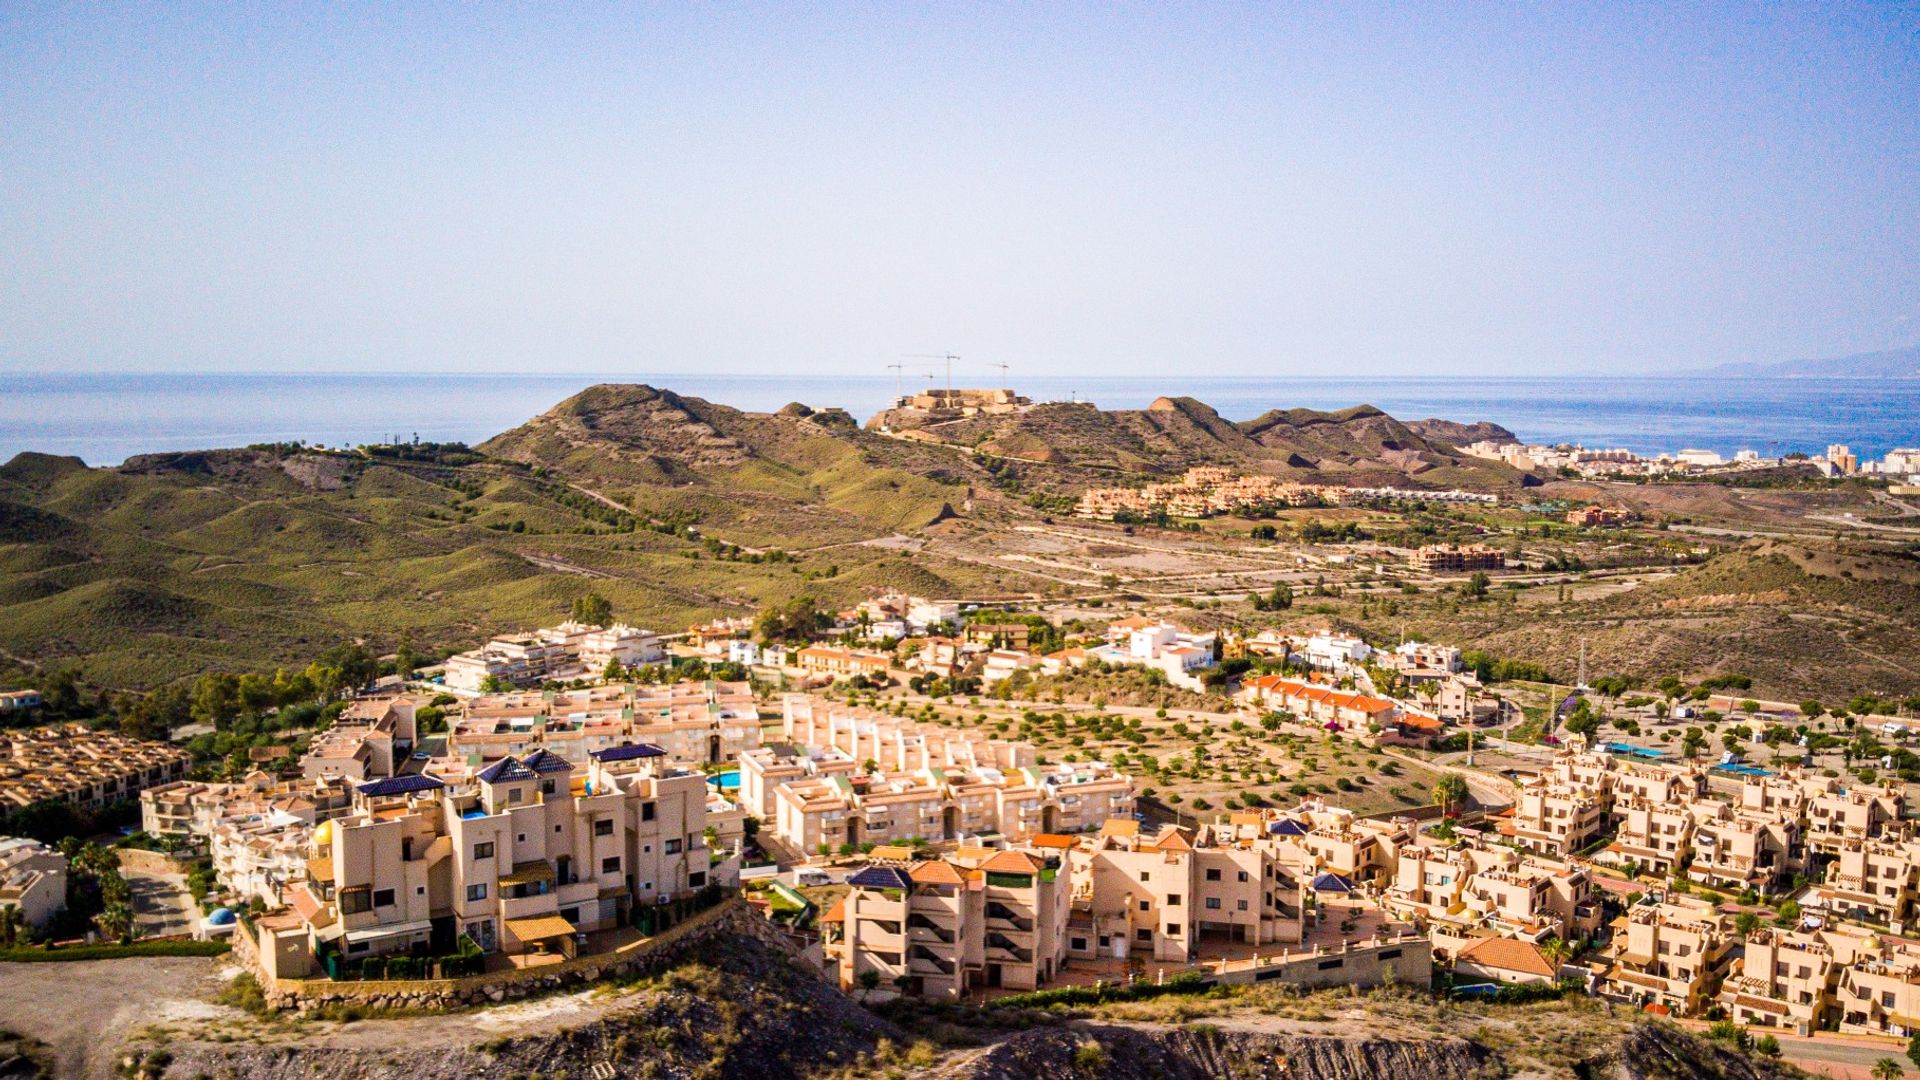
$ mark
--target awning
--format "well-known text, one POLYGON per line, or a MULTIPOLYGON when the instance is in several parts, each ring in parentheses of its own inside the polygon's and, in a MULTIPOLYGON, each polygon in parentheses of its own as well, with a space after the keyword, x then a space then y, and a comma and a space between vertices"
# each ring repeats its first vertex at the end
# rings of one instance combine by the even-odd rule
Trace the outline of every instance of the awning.
POLYGON ((557 914, 517 919, 509 919, 505 921, 507 929, 522 942, 531 942, 571 936, 577 932, 577 928, 557 914))
POLYGON ((333 860, 330 855, 310 857, 306 862, 306 868, 311 879, 317 881, 333 882, 334 876, 333 860))
POLYGON ((431 928, 431 923, 428 919, 396 925, 380 925, 350 930, 345 934, 347 942, 356 943, 389 937, 428 932, 431 928))
POLYGON ((552 883, 557 878, 554 869, 545 859, 516 863, 511 873, 499 877, 499 884, 503 886, 542 883, 552 883))

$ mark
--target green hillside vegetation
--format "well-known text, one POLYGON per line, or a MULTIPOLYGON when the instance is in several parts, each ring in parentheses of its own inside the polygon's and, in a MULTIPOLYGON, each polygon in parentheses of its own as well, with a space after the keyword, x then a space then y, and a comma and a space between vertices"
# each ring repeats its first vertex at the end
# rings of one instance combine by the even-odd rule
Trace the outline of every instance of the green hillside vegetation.
MULTIPOLYGON (((385 653, 407 634, 420 652, 438 654, 478 644, 486 635, 554 622, 589 588, 610 598, 618 617, 668 633, 721 614, 744 614, 807 591, 830 603, 850 603, 885 585, 902 585, 936 593, 1005 589, 992 569, 908 558, 861 541, 919 528, 964 499, 965 488, 870 462, 871 447, 808 418, 753 417, 705 404, 694 407, 741 434, 737 447, 703 435, 724 461, 648 446, 645 425, 628 425, 620 443, 605 441, 621 418, 597 411, 595 426, 535 423, 495 440, 514 460, 473 452, 349 455, 271 448, 138 458, 117 469, 90 469, 74 460, 25 453, 0 468, 0 675, 17 680, 73 662, 100 687, 145 688, 211 670, 268 670, 349 640, 385 653)), ((593 397, 616 413, 631 396, 604 392, 593 397)))

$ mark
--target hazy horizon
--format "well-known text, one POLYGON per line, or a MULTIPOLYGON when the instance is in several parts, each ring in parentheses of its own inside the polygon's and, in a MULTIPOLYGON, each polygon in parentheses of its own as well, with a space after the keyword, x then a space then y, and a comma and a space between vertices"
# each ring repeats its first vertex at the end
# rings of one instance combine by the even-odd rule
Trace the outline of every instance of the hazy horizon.
POLYGON ((956 382, 1034 377, 1279 377, 1658 374, 1907 347, 1920 333, 1920 5, 1717 5, 1686 9, 1050 8, 507 8, 425 5, 399 10, 68 9, 19 4, 0 13, 0 372, 515 373, 888 376, 904 354, 957 352, 956 382))

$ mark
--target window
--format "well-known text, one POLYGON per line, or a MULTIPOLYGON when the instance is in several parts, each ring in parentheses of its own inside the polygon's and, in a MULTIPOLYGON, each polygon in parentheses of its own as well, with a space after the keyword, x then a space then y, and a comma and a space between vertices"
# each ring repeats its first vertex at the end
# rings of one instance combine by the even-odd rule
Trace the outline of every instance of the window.
POLYGON ((1074 937, 1070 939, 1070 948, 1079 951, 1085 951, 1087 948, 1087 939, 1083 937, 1074 937))
POLYGON ((513 787, 508 790, 508 805, 518 805, 524 800, 524 793, 522 789, 518 787, 513 787))
POLYGON ((352 914, 363 913, 371 910, 371 895, 366 889, 342 890, 339 899, 340 910, 344 914, 352 914))
POLYGON ((1205 901, 1205 907, 1209 910, 1220 910, 1222 906, 1219 898, 1213 897, 1208 897, 1205 901))
POLYGON ((688 888, 703 888, 706 883, 707 874, 703 871, 689 872, 688 877, 688 888))
POLYGON ((517 843, 525 843, 527 839, 527 835, 524 833, 517 834, 517 843))
POLYGON ((641 808, 641 821, 648 821, 655 820, 656 814, 656 804, 652 802, 643 802, 641 808))
POLYGON ((616 873, 620 872, 621 862, 620 858, 616 856, 603 859, 601 866, 603 873, 616 873))
POLYGON ((372 902, 374 907, 385 907, 394 906, 396 901, 395 890, 390 888, 375 891, 372 895, 372 902))
POLYGON ((488 886, 483 883, 478 884, 470 884, 466 891, 466 897, 469 902, 482 901, 487 898, 488 886))
POLYGON ((554 827, 554 832, 558 834, 562 833, 564 827, 560 824, 556 824, 554 827))
POLYGON ((1140 911, 1145 912, 1149 910, 1150 906, 1150 901, 1142 900, 1138 902, 1138 907, 1140 911))
POLYGON ((1166 902, 1168 907, 1181 906, 1182 900, 1181 894, 1169 894, 1166 902))
POLYGON ((346 951, 350 954, 363 953, 369 950, 370 945, 366 942, 360 942, 356 943, 349 943, 346 951))
POLYGON ((1139 928, 1136 934, 1137 940, 1141 942, 1151 942, 1152 938, 1152 932, 1150 928, 1139 928))
POLYGON ((425 886, 416 886, 416 896, 424 896, 426 892, 425 886))
POLYGON ((610 818, 596 820, 593 827, 593 834, 597 837, 605 837, 613 835, 614 829, 614 821, 610 818))
POLYGON ((544 779, 541 783, 541 792, 550 795, 556 792, 556 782, 552 779, 544 779))
POLYGON ((1222 875, 1219 869, 1210 868, 1205 871, 1205 880, 1210 881, 1218 881, 1222 880, 1222 875))
POLYGON ((1237 910, 1242 911, 1246 911, 1250 908, 1247 900, 1242 899, 1237 901, 1237 910))
POLYGON ((477 860, 493 858, 495 853, 495 844, 489 841, 476 843, 473 852, 473 858, 477 860))
POLYGON ((1179 937, 1181 934, 1180 924, 1166 924, 1165 932, 1166 936, 1173 937, 1179 937))
POLYGON ((1249 881, 1249 874, 1245 871, 1239 871, 1237 874, 1237 881, 1243 883, 1249 881))
POLYGON ((680 853, 681 849, 681 841, 677 839, 665 840, 664 847, 664 854, 671 855, 680 853))
POLYGON ((1144 883, 1151 880, 1150 872, 1144 871, 1140 871, 1140 881, 1144 883))

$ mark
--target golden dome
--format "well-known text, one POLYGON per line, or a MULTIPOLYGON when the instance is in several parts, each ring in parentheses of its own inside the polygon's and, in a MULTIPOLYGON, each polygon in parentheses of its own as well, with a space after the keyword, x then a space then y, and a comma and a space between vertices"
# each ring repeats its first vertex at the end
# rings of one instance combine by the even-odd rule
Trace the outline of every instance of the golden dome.
POLYGON ((333 824, 330 820, 319 824, 314 832, 314 840, 317 846, 324 847, 330 847, 333 836, 333 824))

